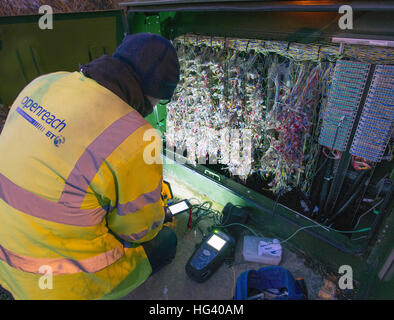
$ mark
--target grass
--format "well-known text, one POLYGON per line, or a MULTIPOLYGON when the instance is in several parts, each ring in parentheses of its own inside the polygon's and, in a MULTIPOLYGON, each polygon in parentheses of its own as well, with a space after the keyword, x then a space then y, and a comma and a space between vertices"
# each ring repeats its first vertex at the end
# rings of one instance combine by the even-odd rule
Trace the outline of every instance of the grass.
POLYGON ((8 107, 7 109, 4 105, 0 104, 0 134, 2 130, 8 113, 8 107))
POLYGON ((73 12, 90 11, 105 10, 119 8, 118 5, 119 2, 125 2, 125 0, 0 0, 0 16, 9 16, 33 14, 38 14, 39 7, 43 5, 50 5, 53 9, 54 13, 73 12))

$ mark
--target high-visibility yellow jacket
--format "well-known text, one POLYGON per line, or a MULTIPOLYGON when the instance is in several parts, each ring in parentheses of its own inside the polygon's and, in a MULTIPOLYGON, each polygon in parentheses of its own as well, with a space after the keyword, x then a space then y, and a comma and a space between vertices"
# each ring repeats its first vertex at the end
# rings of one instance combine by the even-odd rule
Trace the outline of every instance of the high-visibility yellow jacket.
POLYGON ((141 243, 154 238, 163 225, 164 213, 160 199, 162 172, 162 164, 144 160, 144 153, 153 154, 160 151, 160 136, 141 115, 113 93, 79 72, 58 72, 39 77, 29 84, 19 95, 12 106, 0 139, 0 284, 18 299, 115 299, 124 296, 145 281, 151 272, 151 267, 141 243), (123 240, 127 240, 128 245, 124 245, 123 240))

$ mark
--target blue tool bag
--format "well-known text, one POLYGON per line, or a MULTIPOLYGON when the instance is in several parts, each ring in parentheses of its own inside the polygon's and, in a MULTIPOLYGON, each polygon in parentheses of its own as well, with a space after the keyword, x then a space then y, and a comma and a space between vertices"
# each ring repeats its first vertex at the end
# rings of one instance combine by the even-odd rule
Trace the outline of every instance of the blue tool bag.
POLYGON ((307 299, 305 291, 300 286, 289 271, 284 268, 277 266, 272 266, 270 267, 264 267, 257 270, 249 270, 243 273, 238 277, 236 285, 234 300, 303 300, 307 299))

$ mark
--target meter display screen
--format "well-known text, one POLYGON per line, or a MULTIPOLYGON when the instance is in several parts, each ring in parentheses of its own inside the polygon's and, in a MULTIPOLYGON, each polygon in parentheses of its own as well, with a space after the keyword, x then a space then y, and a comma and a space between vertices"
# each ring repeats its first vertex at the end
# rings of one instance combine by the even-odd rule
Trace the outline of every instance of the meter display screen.
POLYGON ((188 210, 189 208, 188 203, 187 205, 186 201, 182 201, 182 202, 177 203, 168 207, 168 208, 173 216, 181 212, 188 210))
POLYGON ((214 235, 210 236, 212 237, 206 243, 215 249, 219 251, 222 249, 226 242, 227 241, 214 234, 214 235))

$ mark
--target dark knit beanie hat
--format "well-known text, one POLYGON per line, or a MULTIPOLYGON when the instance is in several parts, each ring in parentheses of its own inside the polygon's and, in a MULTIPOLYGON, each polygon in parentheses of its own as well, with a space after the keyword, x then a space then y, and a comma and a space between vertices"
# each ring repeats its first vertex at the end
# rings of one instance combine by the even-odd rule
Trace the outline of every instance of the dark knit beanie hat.
POLYGON ((117 49, 113 55, 113 57, 131 66, 135 73, 144 95, 159 99, 171 99, 174 91, 179 81, 179 76, 180 70, 178 58, 176 51, 170 41, 163 37, 155 34, 145 33, 140 33, 126 36, 122 43, 117 49))

